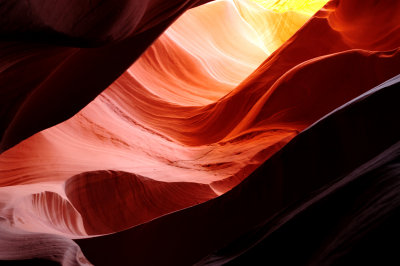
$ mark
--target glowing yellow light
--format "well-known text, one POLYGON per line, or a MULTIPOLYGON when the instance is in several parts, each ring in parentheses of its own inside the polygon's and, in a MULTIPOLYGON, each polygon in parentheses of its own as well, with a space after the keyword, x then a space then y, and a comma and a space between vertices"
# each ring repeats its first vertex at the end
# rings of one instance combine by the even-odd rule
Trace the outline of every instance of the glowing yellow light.
POLYGON ((267 9, 277 12, 295 11, 310 15, 311 16, 324 6, 328 1, 326 0, 250 0, 260 5, 267 9))
POLYGON ((257 33, 258 37, 257 43, 260 43, 266 53, 270 54, 281 46, 285 42, 302 26, 308 21, 308 19, 326 4, 329 0, 232 0, 241 16, 248 24, 257 33))

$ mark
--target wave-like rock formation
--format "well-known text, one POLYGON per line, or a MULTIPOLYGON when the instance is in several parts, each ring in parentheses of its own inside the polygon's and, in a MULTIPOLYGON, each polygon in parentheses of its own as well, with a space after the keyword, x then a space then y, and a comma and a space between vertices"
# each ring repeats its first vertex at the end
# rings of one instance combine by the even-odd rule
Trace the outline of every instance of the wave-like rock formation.
POLYGON ((251 265, 259 263, 309 265, 348 265, 353 263, 390 265, 398 260, 397 248, 390 239, 397 239, 400 206, 399 179, 400 172, 399 165, 400 146, 399 141, 400 128, 391 115, 400 111, 398 100, 400 93, 400 75, 394 80, 382 85, 337 110, 300 134, 249 176, 242 183, 220 197, 119 233, 95 238, 76 240, 85 255, 96 265, 122 264, 126 262, 138 265, 220 265, 228 263, 232 265, 251 265), (129 243, 121 248, 120 243, 129 243))
POLYGON ((124 172, 102 171, 82 173, 67 180, 65 190, 68 198, 72 204, 82 214, 85 228, 88 234, 92 234, 107 233, 119 231, 135 224, 139 224, 161 215, 193 205, 201 203, 217 196, 208 185, 185 182, 163 182, 150 179, 124 172))
POLYGON ((391 264, 396 259, 395 250, 385 238, 396 239, 399 213, 399 128, 396 118, 399 113, 400 25, 400 3, 396 1, 351 0, 343 1, 252 1, 248 0, 194 1, 123 0, 117 1, 46 1, 8 2, 0 7, 0 87, 1 91, 0 222, 0 260, 18 260, 22 263, 45 263, 53 261, 66 265, 222 265, 284 264, 307 265, 342 264, 360 261, 391 264))

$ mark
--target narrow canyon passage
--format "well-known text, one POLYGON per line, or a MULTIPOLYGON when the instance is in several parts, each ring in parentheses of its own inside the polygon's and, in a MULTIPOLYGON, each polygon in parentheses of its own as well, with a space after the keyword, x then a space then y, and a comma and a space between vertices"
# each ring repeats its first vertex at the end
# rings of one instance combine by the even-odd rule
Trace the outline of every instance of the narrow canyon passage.
MULTIPOLYGON (((75 10, 76 3, 65 4, 64 8, 72 12, 57 18, 46 11, 51 5, 25 7, 33 16, 21 20, 15 6, 8 11, 8 16, 16 21, 16 29, 8 29, 3 21, 0 28, 6 39, 0 39, 0 86, 3 96, 2 119, 2 153, 0 157, 0 226, 6 242, 25 235, 34 244, 37 239, 50 245, 54 241, 59 262, 69 265, 90 263, 83 256, 96 265, 102 263, 85 243, 105 243, 103 234, 116 237, 138 232, 161 222, 159 229, 171 225, 168 221, 193 208, 212 220, 216 202, 229 209, 241 199, 231 199, 247 179, 254 180, 262 167, 281 154, 282 148, 309 130, 316 140, 303 150, 289 151, 298 156, 325 156, 314 146, 318 139, 328 139, 339 131, 346 131, 341 122, 327 135, 314 135, 315 126, 332 117, 339 117, 338 110, 364 93, 372 93, 373 89, 399 74, 400 64, 400 4, 395 1, 382 2, 354 0, 263 1, 259 0, 181 1, 147 1, 147 6, 132 0, 117 4, 107 1, 92 10, 90 4, 75 10), (29 19, 36 21, 30 28, 23 28, 29 19), (84 246, 83 255, 73 239, 81 239, 76 242, 84 246), (212 206, 208 217, 202 206, 212 206), (114 16, 108 15, 110 8, 115 8, 114 16), (110 20, 109 26, 102 23, 105 18, 110 20)), ((217 246, 199 242, 198 253, 191 251, 180 259, 170 257, 178 266, 196 262, 245 233, 265 216, 249 215, 255 222, 243 222, 243 227, 232 225, 238 233, 227 231, 217 246)), ((5 242, 0 242, 0 259, 50 258, 52 252, 30 250, 32 244, 1 249, 5 242)), ((286 206, 271 202, 271 217, 286 206)), ((309 196, 312 191, 299 186, 298 195, 309 196)), ((263 179, 276 180, 281 173, 268 173, 263 179)), ((351 161, 363 157, 357 153, 358 158, 348 158, 352 170, 360 166, 351 161)), ((363 114, 348 110, 349 115, 364 119, 363 114)), ((314 190, 326 184, 311 180, 314 190)), ((356 124, 362 136, 368 126, 356 124)), ((335 155, 346 158, 346 146, 335 155)), ((112 250, 109 263, 118 251, 112 250)), ((271 199, 286 198, 284 191, 281 195, 271 199)), ((386 126, 395 132, 391 121, 386 126)), ((375 156, 384 151, 377 148, 375 156)), ((272 193, 268 187, 264 187, 266 193, 272 193)), ((370 142, 381 143, 371 137, 370 142)))

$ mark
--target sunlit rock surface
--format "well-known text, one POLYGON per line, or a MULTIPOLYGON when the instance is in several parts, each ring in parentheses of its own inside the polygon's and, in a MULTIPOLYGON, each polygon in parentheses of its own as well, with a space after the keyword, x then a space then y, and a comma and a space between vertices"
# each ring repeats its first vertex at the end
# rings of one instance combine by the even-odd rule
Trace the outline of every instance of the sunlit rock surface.
MULTIPOLYGON (((2 153, 0 157, 0 227, 5 236, 0 245, 0 260, 37 258, 54 260, 69 265, 91 263, 109 265, 114 262, 138 265, 183 265, 233 262, 248 264, 253 257, 268 262, 268 256, 247 252, 264 234, 242 241, 240 237, 259 226, 294 202, 300 203, 338 179, 373 159, 398 141, 395 114, 400 112, 394 105, 398 78, 385 82, 400 73, 400 4, 393 0, 376 3, 372 1, 273 1, 224 0, 200 5, 205 1, 148 2, 147 8, 135 1, 111 2, 98 6, 98 16, 89 6, 81 8, 82 15, 50 16, 47 10, 53 6, 16 6, 7 14, 17 22, 13 29, 4 21, 0 29, 5 36, 2 42, 0 78, 4 104, 2 108, 2 153), (295 174, 291 169, 296 157, 309 167, 310 174, 295 174), (375 132, 379 119, 385 122, 385 132, 392 131, 386 138, 375 132), (6 245, 25 234, 30 245, 6 245), (311 136, 306 145, 283 148, 289 141, 302 143, 304 136, 311 136), (335 166, 318 162, 319 158, 340 158, 335 166), (35 239, 55 248, 44 251, 35 247, 35 239), (20 18, 22 10, 32 9, 32 17, 20 18), (161 33, 181 12, 195 5, 175 21, 165 32, 161 33), (336 144, 336 149, 318 149, 327 143, 336 144), (120 11, 117 15, 107 16, 110 7, 120 11), (90 238, 77 241, 83 252, 69 239, 90 238), (43 20, 25 27, 36 16, 43 20), (364 117, 374 109, 380 116, 364 117), (365 92, 373 103, 358 97, 365 92), (241 251, 229 248, 238 244, 244 245, 241 251), (352 141, 357 134, 361 135, 359 145, 352 141), (252 191, 261 195, 257 204, 252 191), (113 22, 108 27, 103 23, 107 19, 113 22), (136 243, 128 248, 128 238, 136 243), (265 170, 272 164, 277 170, 265 170), (236 259, 242 253, 251 255, 236 259), (112 234, 105 237, 95 237, 102 234, 112 234)), ((324 257, 311 247, 302 251, 310 261, 324 263, 324 257)), ((388 201, 390 214, 396 211, 396 197, 388 201)), ((331 257, 338 246, 321 252, 331 257)), ((339 206, 347 196, 334 196, 339 206)), ((390 180, 387 190, 399 191, 390 180)), ((58 8, 75 9, 72 2, 58 8)), ((395 158, 393 145, 390 155, 390 166, 395 158)), ((352 197, 356 199, 361 192, 357 190, 352 197)), ((304 207, 292 210, 301 213, 304 207)), ((298 259, 299 264, 311 262, 298 259)))

